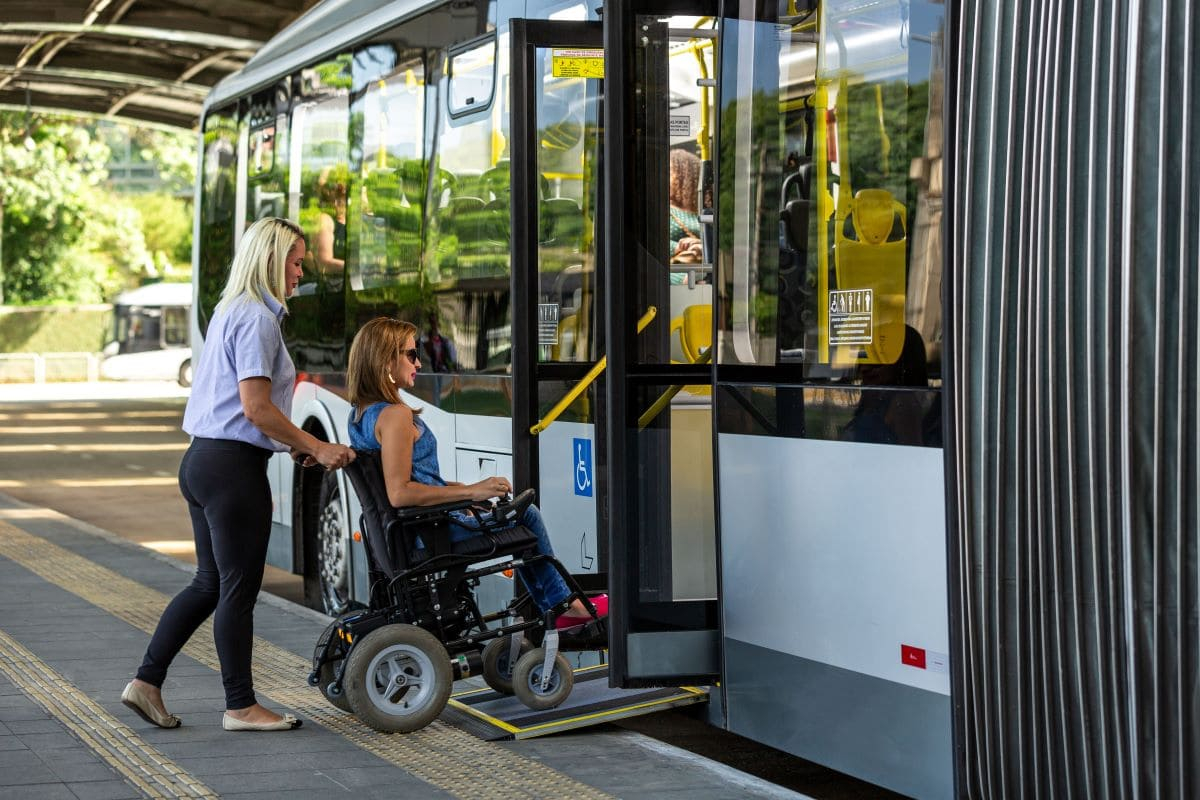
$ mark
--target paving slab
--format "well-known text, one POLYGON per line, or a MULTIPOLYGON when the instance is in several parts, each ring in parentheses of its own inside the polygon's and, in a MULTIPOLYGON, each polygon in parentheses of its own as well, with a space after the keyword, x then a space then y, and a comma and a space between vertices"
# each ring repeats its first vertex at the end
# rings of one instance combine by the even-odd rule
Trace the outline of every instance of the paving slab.
POLYGON ((44 514, 0 493, 0 798, 68 798, 72 800, 159 796, 277 798, 381 797, 442 798, 523 797, 638 798, 687 797, 691 800, 803 797, 793 792, 630 731, 607 726, 532 740, 487 743, 443 720, 408 736, 379 734, 331 708, 305 681, 312 647, 329 618, 280 598, 263 595, 255 610, 255 676, 262 703, 297 712, 306 722, 300 730, 283 734, 233 734, 220 729, 223 693, 210 629, 202 628, 174 664, 163 689, 171 710, 185 719, 183 727, 168 731, 145 724, 120 704, 120 690, 136 669, 163 604, 190 580, 190 567, 53 512, 44 514))

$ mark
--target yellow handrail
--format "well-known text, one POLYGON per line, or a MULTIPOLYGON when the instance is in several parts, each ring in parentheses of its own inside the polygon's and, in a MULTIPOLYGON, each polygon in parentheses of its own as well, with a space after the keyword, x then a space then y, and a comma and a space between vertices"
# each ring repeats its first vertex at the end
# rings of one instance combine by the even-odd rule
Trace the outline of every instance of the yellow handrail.
MULTIPOLYGON (((649 409, 640 416, 638 422, 638 429, 642 430, 665 409, 673 397, 684 388, 685 384, 679 384, 668 387, 649 409)), ((701 354, 695 363, 700 364, 710 363, 712 356, 712 348, 701 354)))
MULTIPOLYGON (((607 357, 603 356, 574 388, 565 395, 541 420, 530 428, 530 433, 535 436, 549 427, 568 406, 607 368, 607 357)), ((637 323, 637 333, 641 333, 657 315, 657 308, 651 305, 637 323)))

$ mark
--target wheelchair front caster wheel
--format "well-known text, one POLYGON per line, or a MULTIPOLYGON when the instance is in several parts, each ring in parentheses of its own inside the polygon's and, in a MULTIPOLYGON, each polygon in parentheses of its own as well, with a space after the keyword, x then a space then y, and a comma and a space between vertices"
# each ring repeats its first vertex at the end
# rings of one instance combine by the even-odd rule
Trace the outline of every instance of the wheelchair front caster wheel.
POLYGON ((383 732, 412 732, 427 726, 443 711, 451 693, 453 678, 449 654, 437 638, 423 629, 410 624, 391 624, 372 631, 351 648, 343 676, 343 691, 355 715, 370 727, 383 732))
POLYGON ((556 656, 552 664, 552 672, 545 688, 542 688, 545 652, 540 647, 527 652, 519 658, 513 670, 512 677, 513 691, 518 700, 531 709, 536 710, 548 710, 556 707, 566 700, 573 688, 574 676, 569 663, 561 653, 556 656))
MULTIPOLYGON (((310 684, 318 687, 326 699, 335 707, 344 712, 353 713, 343 691, 335 694, 329 690, 334 681, 336 669, 341 660, 339 658, 321 663, 314 675, 309 678, 310 684)), ((335 635, 338 626, 345 618, 359 612, 355 611, 348 611, 340 615, 323 631, 318 640, 314 660, 327 649, 331 638, 335 635)))
MULTIPOLYGON (((487 685, 495 691, 504 695, 512 695, 514 691, 512 677, 515 661, 510 659, 511 647, 511 636, 505 636, 490 641, 482 650, 482 675, 487 685)), ((522 636, 518 658, 533 649, 533 645, 522 636)))

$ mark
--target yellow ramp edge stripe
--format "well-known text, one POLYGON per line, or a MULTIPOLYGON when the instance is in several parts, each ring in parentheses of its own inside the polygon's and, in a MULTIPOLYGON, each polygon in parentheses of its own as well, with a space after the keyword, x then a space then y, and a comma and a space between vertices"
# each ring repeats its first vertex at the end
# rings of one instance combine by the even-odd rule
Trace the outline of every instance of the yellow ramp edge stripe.
MULTIPOLYGON (((255 692, 334 731, 369 752, 449 794, 469 800, 495 798, 562 797, 603 800, 611 796, 546 766, 439 721, 422 730, 411 734, 381 734, 328 704, 319 691, 307 685, 311 662, 255 636, 253 669, 255 692)), ((151 634, 170 597, 10 524, 0 520, 0 555, 118 618, 151 634)), ((217 672, 220 668, 213 643, 211 622, 203 623, 182 652, 217 672)), ((130 653, 133 666, 141 654, 130 653)))
POLYGON ((218 798, 217 794, 178 766, 62 676, 0 629, 0 668, 16 686, 65 726, 78 738, 131 784, 148 798, 218 798))

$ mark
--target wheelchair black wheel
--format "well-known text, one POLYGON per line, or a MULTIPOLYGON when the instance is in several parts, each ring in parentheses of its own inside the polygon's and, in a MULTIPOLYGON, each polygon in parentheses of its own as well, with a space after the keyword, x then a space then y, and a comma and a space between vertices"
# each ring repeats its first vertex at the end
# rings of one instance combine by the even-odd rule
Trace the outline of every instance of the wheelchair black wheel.
MULTIPOLYGON (((510 661, 511 645, 511 636, 503 636, 489 642, 482 651, 482 675, 487 685, 499 694, 513 695, 512 674, 516 659, 510 661)), ((534 645, 522 636, 517 659, 534 648, 534 645)))
POLYGON ((545 689, 541 687, 544 665, 545 651, 539 647, 521 656, 513 670, 512 679, 514 694, 524 705, 534 710, 548 710, 556 707, 566 700, 573 688, 574 680, 573 672, 568 661, 561 653, 557 654, 552 666, 552 673, 545 689))
POLYGON ((441 713, 449 699, 453 681, 449 656, 445 648, 435 636, 416 626, 405 624, 391 624, 373 631, 353 646, 349 654, 343 676, 343 689, 353 712, 362 722, 377 730, 385 732, 412 732, 425 727, 441 713))
MULTIPOLYGON (((328 689, 334 681, 336 669, 341 659, 334 660, 325 662, 318 669, 318 687, 325 698, 335 707, 344 712, 353 713, 344 690, 335 695, 328 689)), ((358 613, 360 609, 356 608, 343 613, 327 626, 318 639, 315 657, 324 651, 330 639, 343 619, 358 613)))

